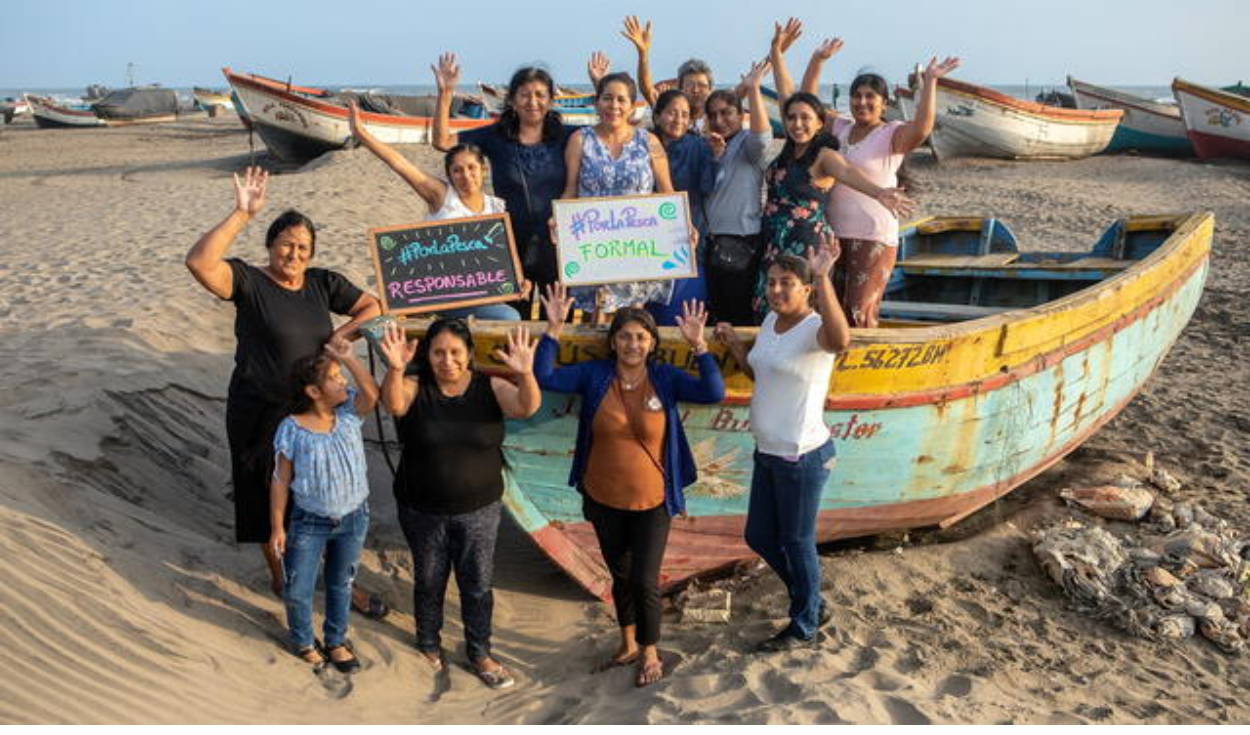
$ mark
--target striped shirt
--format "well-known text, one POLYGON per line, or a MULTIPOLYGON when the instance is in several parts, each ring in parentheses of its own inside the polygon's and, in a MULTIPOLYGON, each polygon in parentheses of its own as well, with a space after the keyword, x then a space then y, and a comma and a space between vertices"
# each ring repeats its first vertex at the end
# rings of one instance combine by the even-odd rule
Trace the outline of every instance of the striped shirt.
POLYGON ((335 409, 335 424, 329 432, 313 432, 299 425, 292 416, 287 416, 278 427, 274 439, 275 465, 278 455, 287 457, 294 466, 290 490, 295 505, 307 512, 337 520, 357 509, 367 498, 369 490, 361 427, 364 422, 355 410, 356 389, 349 389, 347 400, 335 409))

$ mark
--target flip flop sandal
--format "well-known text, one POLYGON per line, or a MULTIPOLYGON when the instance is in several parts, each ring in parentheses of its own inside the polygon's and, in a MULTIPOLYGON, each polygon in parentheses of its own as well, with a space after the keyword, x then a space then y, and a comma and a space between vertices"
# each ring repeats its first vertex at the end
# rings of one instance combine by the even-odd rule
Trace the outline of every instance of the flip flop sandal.
POLYGON ((638 654, 637 653, 624 659, 610 658, 597 664, 592 671, 592 674, 602 673, 616 668, 628 666, 635 664, 638 659, 638 654))
POLYGON ((475 668, 475 673, 481 681, 494 690, 499 690, 511 687, 516 683, 511 674, 501 665, 499 668, 488 671, 481 670, 475 668))

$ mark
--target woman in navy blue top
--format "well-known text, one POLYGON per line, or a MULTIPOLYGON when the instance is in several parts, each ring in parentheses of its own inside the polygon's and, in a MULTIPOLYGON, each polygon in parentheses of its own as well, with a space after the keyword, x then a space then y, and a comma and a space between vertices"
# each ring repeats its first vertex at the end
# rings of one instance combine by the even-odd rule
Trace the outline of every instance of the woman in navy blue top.
POLYGON ((506 202, 525 276, 539 288, 556 280, 555 249, 551 241, 547 221, 552 215, 552 200, 560 197, 565 185, 566 169, 563 154, 569 135, 578 128, 563 124, 560 114, 554 108, 555 86, 552 77, 542 68, 526 67, 516 70, 509 84, 505 107, 497 123, 457 134, 450 130, 450 108, 460 73, 455 55, 448 53, 441 56, 434 70, 438 89, 438 100, 433 132, 433 146, 446 152, 460 142, 477 145, 489 161, 494 192, 506 202))
MULTIPOLYGON (((716 168, 710 147, 704 138, 691 132, 690 124, 692 112, 690 100, 682 91, 673 89, 662 92, 653 108, 654 131, 665 148, 674 191, 686 191, 693 226, 701 235, 707 231, 704 198, 715 186, 716 168)), ((668 304, 650 303, 646 306, 660 325, 674 325, 681 312, 681 305, 688 300, 706 301, 707 291, 702 265, 697 277, 676 280, 672 296, 668 304)))
POLYGON ((644 686, 660 679, 664 671, 658 653, 660 618, 659 573, 672 516, 686 513, 683 489, 697 479, 697 469, 678 413, 678 401, 715 404, 724 397, 724 382, 704 339, 705 312, 702 303, 687 302, 677 324, 696 356, 699 378, 655 360, 660 337, 653 318, 643 308, 618 309, 608 331, 609 359, 555 367, 559 339, 572 300, 559 282, 550 287, 543 299, 548 325, 534 358, 534 375, 543 390, 580 394, 582 404, 569 484, 583 494, 583 513, 593 526, 612 579, 612 592, 621 634, 621 645, 605 666, 637 664, 637 686, 644 686))

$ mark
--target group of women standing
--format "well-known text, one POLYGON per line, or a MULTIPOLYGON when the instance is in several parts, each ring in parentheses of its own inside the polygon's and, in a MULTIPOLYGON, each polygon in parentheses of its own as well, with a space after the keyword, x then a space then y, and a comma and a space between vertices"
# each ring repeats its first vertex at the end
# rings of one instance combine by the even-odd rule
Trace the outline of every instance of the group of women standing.
MULTIPOLYGON (((767 186, 756 242, 762 251, 746 255, 759 269, 749 300, 761 329, 749 351, 732 323, 721 319, 714 332, 754 384, 750 419, 757 444, 745 540, 776 572, 790 593, 789 624, 757 647, 769 652, 811 644, 831 613, 821 596, 814 535, 821 491, 833 467, 835 450, 821 413, 836 353, 848 347, 850 326, 872 326, 898 238, 895 212, 910 203, 896 185, 902 156, 921 142, 932 127, 936 80, 958 62, 929 63, 916 122, 901 124, 881 121, 887 90, 880 78, 861 74, 851 86, 852 122, 832 118, 814 93, 821 66, 841 45, 835 38, 816 49, 801 92, 790 94, 782 54, 802 28, 794 21, 776 29, 770 61, 753 65, 736 92, 701 94, 698 109, 684 90, 667 90, 653 100, 654 133, 630 124, 637 89, 628 74, 602 73, 596 80, 597 125, 580 129, 564 125, 554 108, 555 86, 548 72, 528 66, 515 72, 499 122, 457 135, 449 131, 449 108, 460 73, 454 56, 446 53, 433 69, 440 90, 433 143, 446 152, 444 182, 372 137, 353 107, 351 129, 359 141, 407 181, 437 219, 509 212, 526 278, 541 296, 548 329, 536 345, 519 325, 497 356, 513 377, 487 377, 473 367, 474 338, 460 316, 517 320, 511 307, 446 313, 415 343, 390 326, 379 343, 388 368, 380 389, 350 354, 359 325, 380 313, 379 301, 334 272, 310 267, 317 237, 312 220, 292 209, 273 222, 266 235, 267 263, 259 269, 225 253, 265 202, 268 175, 256 168, 235 179, 235 207, 187 254, 186 265, 208 291, 235 304, 237 348, 226 408, 238 541, 260 543, 276 592, 285 600, 292 647, 305 661, 351 671, 361 666, 346 638, 347 608, 384 616, 385 605, 352 588, 368 522, 367 488, 359 417, 379 400, 396 419, 404 447, 394 486, 400 524, 413 552, 417 648, 435 669, 444 666, 440 637, 445 586, 454 572, 460 589, 468 658, 483 683, 499 689, 515 682, 491 651, 493 553, 500 519, 504 419, 532 416, 544 390, 580 394, 581 414, 569 483, 578 489, 609 569, 622 642, 604 666, 634 665, 639 687, 661 679, 659 573, 672 515, 685 513, 683 490, 697 474, 676 404, 720 402, 725 387, 706 339, 705 277, 666 284, 618 284, 591 294, 569 294, 558 281, 550 225, 553 199, 687 191, 697 240, 713 226, 707 203, 727 184, 756 188, 734 196, 759 199, 759 178, 726 174, 727 159, 743 148, 740 97, 751 99, 753 136, 761 135, 761 77, 771 65, 777 77, 787 138, 783 151, 762 173, 767 186), (607 334, 608 359, 557 368, 558 343, 570 306, 584 298, 614 314, 607 334), (656 361, 660 324, 676 324, 696 355, 697 377, 656 361), (317 569, 324 556, 327 601, 323 643, 313 635, 311 608, 317 569), (497 198, 482 190, 488 168, 497 198), (331 313, 349 318, 335 330, 331 313)), ((651 29, 630 18, 626 36, 649 47, 651 29)), ((711 71, 703 65, 686 70, 711 82, 711 71)))

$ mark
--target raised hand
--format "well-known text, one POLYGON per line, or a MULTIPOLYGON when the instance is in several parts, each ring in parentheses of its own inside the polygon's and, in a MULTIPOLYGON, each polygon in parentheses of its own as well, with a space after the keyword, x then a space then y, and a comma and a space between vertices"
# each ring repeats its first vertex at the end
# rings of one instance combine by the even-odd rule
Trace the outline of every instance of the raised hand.
POLYGON ((649 50, 652 41, 651 28, 651 22, 647 21, 644 27, 636 16, 627 16, 624 21, 624 29, 620 34, 632 43, 640 54, 646 54, 649 50))
POLYGON ((813 57, 823 62, 827 61, 843 47, 844 43, 841 38, 835 38, 826 39, 819 44, 813 52, 813 57))
POLYGON ((820 243, 818 248, 807 248, 806 259, 812 270, 814 276, 829 276, 834 266, 841 254, 840 244, 836 236, 829 232, 821 232, 820 237, 820 243))
POLYGON ((957 57, 948 57, 939 63, 937 57, 933 57, 926 67, 923 73, 923 79, 926 83, 931 80, 936 82, 937 79, 944 77, 960 65, 960 59, 957 57))
POLYGON ((587 65, 587 72, 593 84, 598 85, 599 80, 610 72, 611 66, 609 58, 600 51, 596 51, 592 53, 587 65))
POLYGON ((533 370, 534 351, 538 340, 530 336, 529 328, 519 325, 508 333, 507 350, 496 348, 492 354, 501 363, 515 373, 521 375, 531 374, 533 370))
POLYGON ((754 63, 752 65, 746 74, 742 75, 740 85, 749 92, 759 87, 763 78, 771 69, 771 62, 768 58, 754 63))
POLYGON ((877 201, 897 216, 906 216, 912 212, 915 202, 906 195, 905 191, 901 188, 888 188, 883 190, 877 197, 877 201))
POLYGON ((415 356, 418 345, 418 340, 405 341, 404 334, 397 323, 391 322, 385 325, 382 339, 379 344, 379 351, 391 369, 402 370, 415 356))
POLYGON ((233 175, 234 185, 236 210, 243 212, 249 217, 253 216, 259 212, 264 206, 269 173, 260 167, 252 166, 246 168, 242 180, 237 173, 233 175))
POLYGON ((332 336, 330 340, 325 344, 323 349, 326 355, 336 360, 342 361, 353 357, 352 345, 347 339, 341 336, 332 336))
POLYGON ((786 52, 801 35, 802 31, 802 24, 796 17, 789 18, 784 26, 779 22, 775 24, 775 31, 771 44, 772 48, 777 50, 782 53, 786 52))
POLYGON ((569 295, 565 286, 559 282, 548 285, 545 293, 540 297, 545 311, 548 325, 547 333, 554 337, 558 337, 563 328, 568 313, 574 302, 573 298, 569 295))
POLYGON ((458 84, 460 77, 460 69, 455 54, 451 52, 446 52, 439 56, 438 64, 431 67, 440 93, 454 90, 458 84))
POLYGON ((706 341, 704 335, 704 331, 708 315, 703 302, 696 300, 688 300, 682 303, 682 314, 675 319, 677 325, 684 338, 697 351, 706 351, 706 341))

